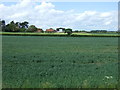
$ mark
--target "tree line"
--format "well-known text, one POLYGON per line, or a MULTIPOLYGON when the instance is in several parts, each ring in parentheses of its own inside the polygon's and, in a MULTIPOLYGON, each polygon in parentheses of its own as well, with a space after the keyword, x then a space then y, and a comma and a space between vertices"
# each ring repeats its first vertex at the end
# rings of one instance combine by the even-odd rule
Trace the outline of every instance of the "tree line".
POLYGON ((0 25, 2 29, 3 32, 32 32, 37 31, 37 27, 34 25, 32 25, 28 26, 29 22, 26 21, 22 22, 16 22, 12 21, 6 25, 5 22, 5 20, 1 20, 3 21, 0 21, 0 25))
MULTIPOLYGON (((2 31, 5 32, 37 32, 38 28, 34 25, 29 25, 31 26, 27 25, 30 23, 26 21, 22 22, 16 22, 12 21, 6 25, 5 20, 0 20, 0 26, 2 31)), ((67 35, 71 35, 73 33, 79 33, 83 32, 88 33, 105 33, 109 32, 114 33, 119 33, 120 31, 114 31, 100 30, 90 30, 92 31, 78 30, 72 31, 72 29, 70 28, 66 28, 68 29, 64 28, 56 28, 55 32, 60 31, 58 30, 62 29, 63 32, 69 34, 67 35)), ((44 32, 41 28, 40 31, 41 29, 41 33, 45 32, 45 30, 44 32)))
MULTIPOLYGON (((41 33, 46 32, 41 29, 39 29, 34 25, 29 25, 31 26, 27 25, 30 23, 26 21, 22 22, 16 22, 12 21, 6 25, 5 20, 0 20, 0 27, 3 29, 0 29, 4 32, 38 32, 36 31, 41 30, 41 33)), ((56 32, 59 31, 61 29, 62 29, 63 32, 68 34, 69 35, 73 34, 72 33, 72 29, 70 28, 65 29, 65 28, 58 28, 55 30, 56 32)), ((51 30, 51 32, 52 32, 52 31, 51 30)))

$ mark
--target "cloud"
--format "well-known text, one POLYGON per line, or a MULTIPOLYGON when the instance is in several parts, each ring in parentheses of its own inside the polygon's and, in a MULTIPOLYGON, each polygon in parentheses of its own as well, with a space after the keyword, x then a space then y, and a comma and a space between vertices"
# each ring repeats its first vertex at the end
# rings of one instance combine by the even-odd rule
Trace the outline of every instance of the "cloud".
POLYGON ((106 13, 102 13, 101 16, 102 17, 108 17, 112 14, 108 12, 104 12, 106 13))
POLYGON ((34 2, 31 0, 22 0, 22 1, 17 3, 17 4, 9 6, 5 6, 4 4, 0 4, 0 18, 6 20, 7 23, 13 20, 21 22, 22 21, 27 21, 31 23, 29 24, 33 24, 40 28, 46 29, 49 28, 53 27, 54 28, 60 27, 73 28, 74 30, 77 29, 81 30, 82 29, 86 30, 101 29, 113 30, 117 30, 117 11, 102 12, 94 11, 85 11, 81 13, 77 13, 73 10, 65 10, 67 11, 61 10, 57 10, 55 6, 51 3, 47 2, 44 1, 38 4, 39 3, 34 2))

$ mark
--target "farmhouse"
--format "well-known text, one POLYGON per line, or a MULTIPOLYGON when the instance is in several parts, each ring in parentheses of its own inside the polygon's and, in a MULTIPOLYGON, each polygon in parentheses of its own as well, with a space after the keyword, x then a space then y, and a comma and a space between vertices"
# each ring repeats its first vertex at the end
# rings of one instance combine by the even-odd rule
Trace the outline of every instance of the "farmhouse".
POLYGON ((37 32, 43 32, 43 29, 39 28, 38 27, 37 32))
POLYGON ((57 31, 51 28, 50 29, 46 29, 46 32, 51 33, 55 32, 57 31))
POLYGON ((64 28, 58 28, 56 29, 58 33, 59 31, 59 33, 64 31, 66 29, 64 28))

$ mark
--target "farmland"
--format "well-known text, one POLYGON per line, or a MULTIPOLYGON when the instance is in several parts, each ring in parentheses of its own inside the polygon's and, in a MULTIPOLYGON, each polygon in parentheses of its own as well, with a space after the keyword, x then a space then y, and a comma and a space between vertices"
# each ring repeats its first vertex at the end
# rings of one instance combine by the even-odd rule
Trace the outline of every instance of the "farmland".
MULTIPOLYGON (((0 32, 0 35, 9 35, 16 36, 14 35, 19 36, 69 36, 65 33, 39 33, 33 32, 35 33, 25 32, 0 32)), ((120 34, 118 33, 72 33, 72 35, 70 36, 75 37, 80 37, 82 36, 87 37, 85 36, 90 37, 120 37, 120 34)))
POLYGON ((42 36, 44 37, 32 36, 3 36, 3 40, 2 44, 3 49, 2 54, 2 73, 3 77, 2 84, 3 88, 113 88, 117 87, 118 81, 117 83, 118 77, 118 38, 116 37, 53 37, 47 36, 49 37, 42 36))

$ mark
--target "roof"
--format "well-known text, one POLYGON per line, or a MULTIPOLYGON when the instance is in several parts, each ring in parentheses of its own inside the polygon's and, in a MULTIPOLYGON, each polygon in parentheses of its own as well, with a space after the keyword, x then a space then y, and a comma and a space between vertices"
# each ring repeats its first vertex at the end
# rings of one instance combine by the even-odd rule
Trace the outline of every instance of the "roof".
POLYGON ((46 29, 46 31, 52 32, 56 30, 53 29, 46 29))
POLYGON ((43 30, 39 28, 36 30, 42 31, 43 31, 43 30))

